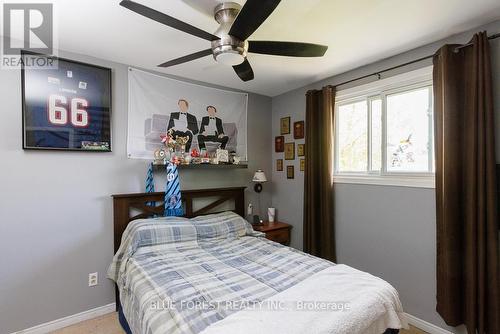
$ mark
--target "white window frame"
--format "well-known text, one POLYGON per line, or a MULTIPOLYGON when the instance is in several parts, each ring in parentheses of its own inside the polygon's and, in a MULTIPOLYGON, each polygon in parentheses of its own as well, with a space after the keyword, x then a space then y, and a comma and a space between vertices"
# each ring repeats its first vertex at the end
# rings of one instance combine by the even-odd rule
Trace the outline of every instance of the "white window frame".
MULTIPOLYGON (((338 91, 336 95, 335 112, 335 134, 338 135, 338 107, 343 105, 361 101, 366 101, 367 105, 368 137, 367 164, 367 172, 340 172, 338 169, 339 157, 338 141, 336 136, 334 139, 334 168, 333 183, 340 183, 363 184, 430 188, 435 188, 435 182, 434 172, 413 172, 387 171, 387 151, 386 147, 387 141, 387 115, 385 106, 386 96, 398 93, 419 89, 425 87, 432 86, 432 66, 427 67, 394 76, 363 85, 338 91), (382 164, 380 172, 371 170, 371 156, 370 152, 372 149, 371 141, 372 121, 371 101, 375 99, 381 99, 382 105, 382 164)), ((429 144, 429 170, 433 170, 434 155, 433 140, 432 132, 429 144)), ((433 105, 433 99, 432 89, 429 90, 431 105, 433 105)), ((429 126, 432 128, 433 117, 429 117, 429 126)))

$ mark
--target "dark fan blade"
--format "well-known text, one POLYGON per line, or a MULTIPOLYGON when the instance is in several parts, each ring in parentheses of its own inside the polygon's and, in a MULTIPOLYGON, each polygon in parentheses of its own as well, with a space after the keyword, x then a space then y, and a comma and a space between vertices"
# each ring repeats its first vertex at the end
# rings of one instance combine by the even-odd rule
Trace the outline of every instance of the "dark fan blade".
POLYGON ((328 48, 327 46, 315 44, 307 43, 293 42, 271 41, 249 41, 248 52, 263 54, 283 56, 302 57, 319 57, 323 56, 328 48))
POLYGON ((247 0, 243 7, 236 18, 229 32, 229 34, 243 41, 247 39, 268 17, 280 3, 280 0, 247 0))
POLYGON ((124 0, 120 2, 120 5, 146 17, 171 27, 176 29, 187 33, 210 41, 219 39, 218 37, 186 23, 165 14, 143 5, 129 0, 124 0))
POLYGON ((176 65, 190 61, 212 54, 212 50, 211 49, 207 49, 202 51, 201 51, 188 55, 160 64, 158 67, 167 67, 176 65))
POLYGON ((253 80, 254 78, 254 74, 251 66, 247 59, 245 58, 244 62, 238 65, 234 65, 233 68, 238 76, 239 76, 241 80, 246 81, 253 80))

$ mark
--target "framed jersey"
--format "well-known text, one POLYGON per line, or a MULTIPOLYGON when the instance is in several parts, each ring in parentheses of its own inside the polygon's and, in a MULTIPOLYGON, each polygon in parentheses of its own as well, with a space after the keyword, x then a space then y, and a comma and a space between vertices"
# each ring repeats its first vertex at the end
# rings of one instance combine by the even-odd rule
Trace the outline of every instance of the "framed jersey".
MULTIPOLYGON (((111 69, 66 59, 47 56, 37 54, 37 58, 42 57, 50 58, 52 63, 57 65, 49 68, 31 67, 22 65, 23 131, 23 149, 30 149, 89 151, 111 152, 111 69)), ((21 55, 23 60, 34 54, 23 50, 21 55)))

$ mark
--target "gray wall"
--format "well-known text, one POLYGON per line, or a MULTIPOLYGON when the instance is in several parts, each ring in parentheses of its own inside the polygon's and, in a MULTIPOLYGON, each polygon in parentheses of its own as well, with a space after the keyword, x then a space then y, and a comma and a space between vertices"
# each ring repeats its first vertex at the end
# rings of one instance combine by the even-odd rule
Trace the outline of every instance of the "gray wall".
MULTIPOLYGON (((112 206, 111 194, 143 191, 146 168, 146 161, 126 159, 127 113, 127 66, 84 56, 61 52, 60 56, 113 68, 113 113, 112 117, 113 153, 46 152, 22 151, 21 98, 21 80, 19 71, 0 70, 0 132, 2 136, 0 143, 0 313, 0 333, 9 333, 114 302, 113 284, 106 277, 106 271, 113 255, 112 206), (88 288, 88 273, 99 272, 100 286, 88 288)), ((250 93, 248 108, 249 159, 249 169, 223 170, 181 171, 181 184, 184 189, 236 186, 252 186, 250 181, 254 171, 258 168, 270 171, 271 137, 271 125, 269 121, 271 110, 271 98, 250 93)), ((270 205, 270 191, 265 187, 262 196, 263 207, 270 205)), ((253 191, 247 190, 247 200, 254 202, 253 191)))
MULTIPOLYGON (((435 234, 435 195, 433 189, 349 184, 335 184, 335 218, 338 261, 382 277, 394 285, 400 293, 405 311, 415 316, 449 330, 435 310, 435 259, 436 255, 435 234)), ((310 89, 316 89, 329 84, 336 84, 432 54, 445 43, 462 43, 468 41, 474 32, 485 29, 492 34, 500 31, 500 20, 470 32, 462 34, 341 74, 281 95, 273 98, 272 105, 273 115, 272 123, 273 137, 279 135, 279 121, 281 117, 291 116, 292 122, 305 119, 305 92, 310 89)), ((283 158, 283 153, 275 153, 273 148, 272 203, 277 209, 278 219, 293 224, 291 246, 302 249, 303 179, 303 172, 298 171, 298 158, 292 162, 285 161, 285 172, 277 172, 274 165, 277 158, 283 158), (286 167, 289 163, 295 165, 295 180, 286 180, 286 167)), ((497 116, 500 112, 500 39, 491 42, 497 116)), ((431 64, 431 59, 419 64, 387 73, 383 76, 388 76, 431 64)), ((500 135, 497 135, 497 157, 500 156, 500 135)), ((292 135, 286 135, 286 141, 293 141, 292 135)), ((497 126, 500 130, 500 117, 496 117, 497 126)), ((358 85, 364 82, 357 82, 343 88, 358 85)), ((340 46, 332 46, 332 52, 340 46)))

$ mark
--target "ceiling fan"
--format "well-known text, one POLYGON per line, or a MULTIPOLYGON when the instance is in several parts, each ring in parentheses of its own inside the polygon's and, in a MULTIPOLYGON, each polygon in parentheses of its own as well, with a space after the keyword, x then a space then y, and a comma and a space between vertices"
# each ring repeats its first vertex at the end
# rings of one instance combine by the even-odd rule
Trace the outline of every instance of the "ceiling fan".
POLYGON ((214 18, 221 26, 212 34, 165 14, 131 0, 121 0, 120 5, 146 17, 171 27, 211 42, 210 48, 160 64, 159 67, 169 67, 197 59, 211 54, 217 62, 233 66, 234 70, 241 80, 248 81, 254 78, 253 70, 247 58, 247 53, 253 53, 282 56, 301 57, 320 57, 324 55, 328 47, 323 45, 308 43, 276 41, 247 41, 251 34, 263 23, 279 4, 281 0, 247 0, 243 7, 236 2, 226 2, 218 4, 214 10, 214 18))

